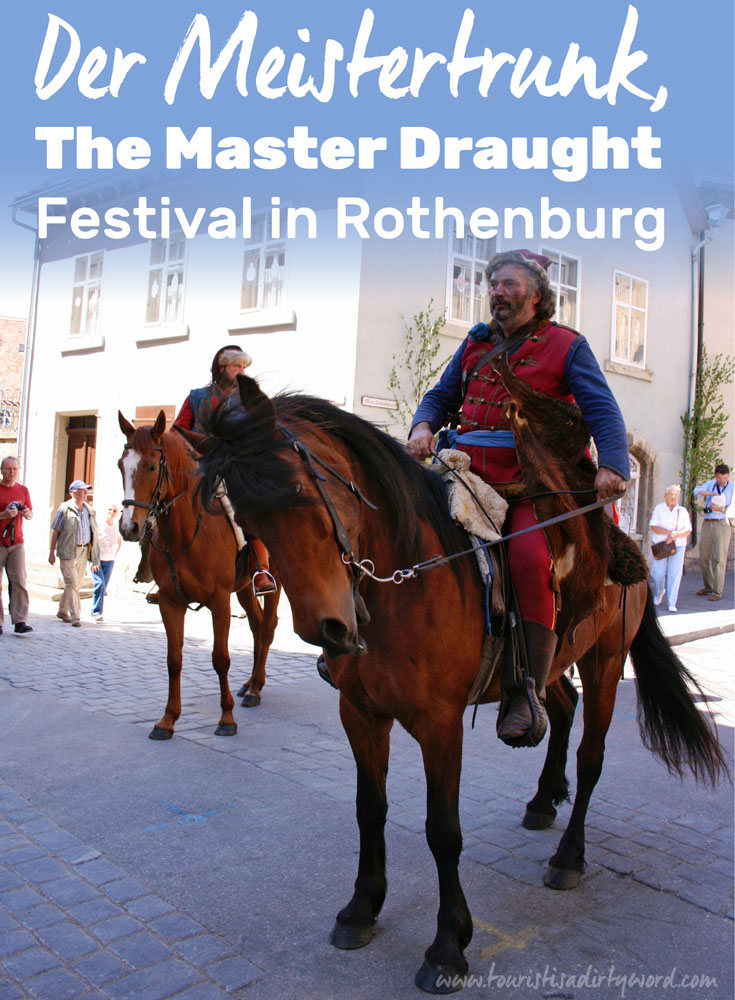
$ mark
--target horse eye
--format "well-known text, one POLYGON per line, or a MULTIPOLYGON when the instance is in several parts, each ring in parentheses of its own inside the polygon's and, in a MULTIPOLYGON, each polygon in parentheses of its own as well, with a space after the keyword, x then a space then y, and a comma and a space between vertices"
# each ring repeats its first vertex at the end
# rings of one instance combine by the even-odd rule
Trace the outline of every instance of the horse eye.
POLYGON ((301 483, 299 482, 295 485, 295 490, 296 494, 300 494, 301 493, 303 488, 301 483))
POLYGON ((151 472, 156 471, 156 467, 155 464, 151 464, 149 467, 149 471, 151 472))

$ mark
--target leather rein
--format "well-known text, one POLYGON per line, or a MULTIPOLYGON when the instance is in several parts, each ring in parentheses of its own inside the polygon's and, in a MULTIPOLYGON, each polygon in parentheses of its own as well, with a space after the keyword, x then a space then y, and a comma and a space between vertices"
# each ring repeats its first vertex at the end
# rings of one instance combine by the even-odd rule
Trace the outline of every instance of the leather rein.
MULTIPOLYGON (((172 478, 162 444, 151 448, 160 454, 157 481, 149 502, 126 499, 122 501, 122 507, 137 507, 148 511, 143 532, 149 533, 151 546, 166 559, 176 595, 182 604, 189 610, 199 611, 204 605, 192 606, 182 589, 174 565, 188 550, 197 538, 202 521, 202 513, 199 514, 193 536, 180 552, 173 559, 169 551, 171 519, 167 518, 164 544, 161 549, 154 539, 153 529, 157 526, 157 518, 169 514, 178 499, 185 495, 185 490, 180 491, 171 500, 164 500, 162 496, 165 485, 172 483, 172 478)), ((123 451, 130 449, 131 444, 125 444, 123 451)))
MULTIPOLYGON (((347 532, 325 487, 326 477, 317 471, 316 463, 341 482, 363 503, 376 512, 379 508, 369 501, 354 482, 345 478, 316 455, 283 425, 277 423, 277 428, 285 438, 289 440, 306 465, 332 521, 343 563, 352 570, 356 584, 366 575, 377 582, 400 584, 409 579, 416 578, 419 573, 444 565, 458 558, 475 553, 479 548, 488 549, 512 539, 550 526, 603 507, 619 498, 623 493, 585 505, 529 527, 491 541, 481 541, 469 548, 447 556, 435 556, 406 569, 397 569, 387 577, 376 576, 374 562, 368 558, 360 560, 356 559, 347 532)), ((538 495, 522 498, 532 500, 538 497, 558 494, 591 493, 596 491, 570 491, 547 491, 538 495)), ((457 478, 469 489, 465 482, 457 473, 457 478)))

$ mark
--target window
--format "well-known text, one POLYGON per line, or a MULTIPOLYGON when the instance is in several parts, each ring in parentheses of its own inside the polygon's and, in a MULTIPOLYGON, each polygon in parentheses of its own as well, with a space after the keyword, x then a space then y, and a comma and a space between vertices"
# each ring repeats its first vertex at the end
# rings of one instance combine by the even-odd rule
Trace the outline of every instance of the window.
POLYGON ((487 284, 485 276, 485 267, 496 251, 494 238, 483 239, 468 235, 462 238, 456 237, 456 231, 450 238, 450 270, 447 297, 449 304, 449 322, 455 322, 470 326, 487 319, 487 284))
POLYGON ((70 329, 70 336, 92 336, 99 333, 101 288, 104 252, 100 251, 75 258, 70 329))
POLYGON ((286 264, 286 242, 266 240, 266 214, 262 213, 252 217, 252 235, 248 242, 244 255, 240 310, 271 309, 283 305, 286 264))
POLYGON ((170 324, 182 322, 183 314, 184 281, 186 250, 186 241, 182 234, 177 234, 165 239, 152 240, 146 315, 146 324, 170 324))
POLYGON ((620 529, 630 535, 638 533, 638 514, 641 472, 641 466, 639 460, 631 453, 629 456, 631 475, 625 494, 616 503, 620 519, 620 529))
POLYGON ((647 330, 648 282, 621 271, 614 270, 611 360, 642 368, 645 367, 646 334, 647 330))
POLYGON ((556 317, 558 322, 574 329, 578 329, 579 319, 580 263, 579 259, 561 253, 554 249, 544 248, 540 251, 552 260, 548 270, 548 275, 551 286, 556 294, 556 317))

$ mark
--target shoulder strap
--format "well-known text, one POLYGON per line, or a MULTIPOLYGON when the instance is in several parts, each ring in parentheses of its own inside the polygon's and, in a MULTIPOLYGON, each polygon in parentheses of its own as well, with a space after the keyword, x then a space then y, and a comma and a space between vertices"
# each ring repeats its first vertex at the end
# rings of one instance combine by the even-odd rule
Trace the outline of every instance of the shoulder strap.
POLYGON ((462 375, 462 388, 464 396, 465 386, 479 370, 499 355, 523 343, 534 331, 537 324, 535 320, 518 330, 511 336, 503 339, 478 358, 470 370, 462 375))

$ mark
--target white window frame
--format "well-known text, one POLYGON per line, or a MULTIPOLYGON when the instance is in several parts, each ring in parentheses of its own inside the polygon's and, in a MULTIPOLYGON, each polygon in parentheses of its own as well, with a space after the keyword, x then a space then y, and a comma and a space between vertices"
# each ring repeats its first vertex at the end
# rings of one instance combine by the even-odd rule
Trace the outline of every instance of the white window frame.
POLYGON ((549 268, 549 278, 550 284, 556 295, 556 319, 562 324, 578 330, 580 326, 581 306, 582 264, 581 258, 561 250, 541 246, 540 252, 551 259, 552 263, 549 268), (566 317, 562 315, 561 307, 563 291, 573 291, 576 296, 574 314, 566 317), (564 261, 575 262, 577 271, 576 285, 562 280, 564 261), (555 264, 558 270, 558 276, 555 280, 552 276, 552 269, 555 264))
POLYGON ((100 332, 102 293, 102 282, 104 266, 104 250, 74 256, 73 261, 73 269, 72 303, 69 328, 69 338, 75 340, 79 338, 96 339, 100 332))
POLYGON ((456 235, 456 228, 454 225, 448 239, 446 304, 447 323, 469 329, 479 322, 489 321, 488 292, 485 271, 488 262, 498 251, 497 237, 482 239, 468 234, 460 241, 456 235), (463 317, 455 305, 456 282, 461 278, 466 283, 467 277, 455 273, 459 267, 472 276, 469 300, 469 318, 463 317))
POLYGON ((610 361, 638 369, 646 369, 648 318, 649 286, 648 280, 619 268, 613 268, 611 297, 612 305, 610 341, 610 361), (636 314, 642 314, 643 327, 642 350, 642 355, 640 359, 631 358, 631 332, 632 326, 631 319, 636 314), (627 315, 627 354, 621 356, 617 351, 617 326, 619 313, 627 315), (618 276, 629 279, 630 285, 630 290, 627 302, 617 298, 617 280, 618 276), (633 282, 637 282, 644 286, 645 294, 645 304, 641 307, 633 304, 633 282))
POLYGON ((146 327, 174 326, 177 328, 183 324, 188 250, 188 242, 181 232, 175 232, 170 237, 151 240, 150 260, 148 270, 145 323, 146 327), (152 294, 156 281, 159 289, 152 294), (155 313, 151 307, 155 302, 155 313))
POLYGON ((240 313, 251 314, 257 311, 272 312, 279 311, 284 307, 287 296, 288 263, 287 242, 284 238, 267 238, 268 215, 265 211, 253 214, 252 225, 253 237, 245 242, 243 257, 239 307, 240 313), (250 293, 246 295, 246 283, 252 286, 255 281, 255 286, 250 288, 250 293))

